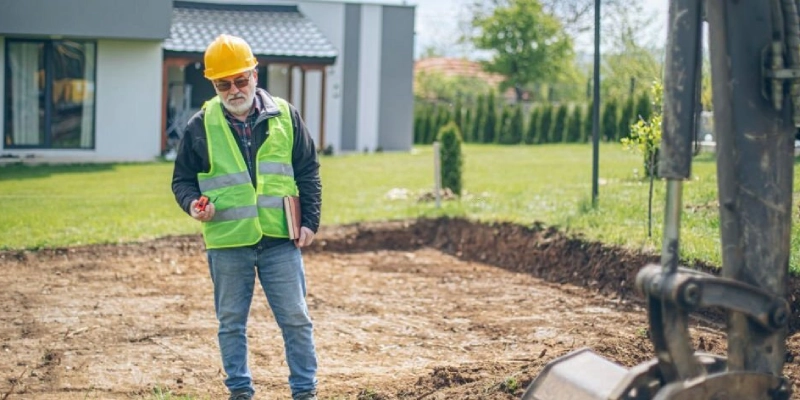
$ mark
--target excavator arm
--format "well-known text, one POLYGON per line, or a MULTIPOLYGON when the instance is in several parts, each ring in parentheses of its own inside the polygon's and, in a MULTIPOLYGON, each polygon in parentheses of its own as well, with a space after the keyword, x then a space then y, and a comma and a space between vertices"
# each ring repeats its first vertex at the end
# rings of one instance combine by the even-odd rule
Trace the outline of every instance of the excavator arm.
POLYGON ((791 234, 794 139, 800 115, 800 25, 796 0, 670 0, 664 88, 663 135, 660 150, 659 177, 665 180, 667 191, 661 264, 645 266, 637 275, 636 286, 645 299, 655 357, 648 362, 628 369, 604 359, 589 349, 578 350, 549 363, 525 392, 523 400, 717 400, 790 399, 792 385, 782 374, 790 309, 786 299, 791 234), (710 275, 679 266, 680 228, 683 184, 691 175, 692 148, 698 124, 701 74, 702 22, 708 22, 716 147, 722 259, 721 275, 710 275), (710 306, 727 311, 728 354, 724 357, 694 351, 689 333, 689 313, 710 306))

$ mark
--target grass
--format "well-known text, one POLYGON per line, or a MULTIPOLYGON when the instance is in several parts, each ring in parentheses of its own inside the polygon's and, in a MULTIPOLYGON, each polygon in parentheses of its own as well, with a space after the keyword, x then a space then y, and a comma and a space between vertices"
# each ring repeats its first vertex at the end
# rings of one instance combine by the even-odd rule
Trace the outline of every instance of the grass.
POLYGON ((158 386, 153 389, 153 393, 148 397, 145 398, 148 400, 200 400, 200 398, 188 395, 178 395, 172 394, 171 390, 158 386))
MULTIPOLYGON (((600 153, 600 181, 598 207, 591 207, 591 147, 586 145, 508 146, 465 145, 464 197, 457 201, 445 201, 438 210, 433 202, 418 202, 417 197, 431 190, 433 185, 432 148, 425 145, 405 153, 356 154, 322 158, 323 202, 323 224, 344 224, 353 222, 443 216, 460 216, 482 221, 508 221, 526 224, 540 221, 583 236, 588 239, 645 251, 660 249, 661 227, 665 194, 663 182, 656 182, 653 209, 653 237, 647 237, 647 214, 648 182, 642 178, 641 156, 624 151, 617 144, 603 144, 600 153)), ((0 249, 57 247, 96 243, 116 243, 144 240, 166 235, 198 233, 200 226, 178 209, 170 189, 172 163, 159 162, 144 164, 119 164, 29 167, 16 165, 0 168, 0 199, 4 212, 0 212, 0 249)), ((717 214, 715 161, 711 155, 700 155, 692 166, 693 178, 684 185, 684 211, 681 229, 681 254, 684 259, 700 259, 719 265, 719 219, 717 214)), ((798 268, 798 261, 793 255, 792 268, 798 268)), ((794 234, 793 248, 800 243, 794 234)))

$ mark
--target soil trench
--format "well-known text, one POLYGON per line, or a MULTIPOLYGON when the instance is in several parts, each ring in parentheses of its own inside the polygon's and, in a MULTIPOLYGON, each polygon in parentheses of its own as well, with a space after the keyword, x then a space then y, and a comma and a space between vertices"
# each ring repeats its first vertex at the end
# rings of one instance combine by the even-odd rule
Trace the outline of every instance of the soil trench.
MULTIPOLYGON (((571 238, 541 226, 525 227, 509 224, 480 224, 460 219, 439 219, 323 228, 314 246, 305 252, 309 307, 314 322, 319 361, 320 399, 518 399, 547 362, 584 346, 628 368, 652 358, 645 311, 632 288, 633 276, 643 265, 657 260, 655 256, 639 254, 571 238)), ((200 236, 181 236, 140 243, 1 253, 0 305, 0 399, 146 399, 158 390, 205 399, 227 398, 217 346, 212 289, 200 236)), ((256 288, 248 331, 250 362, 259 399, 290 399, 281 336, 260 289, 256 288)), ((715 324, 705 322, 692 327, 695 349, 725 354, 725 334, 715 324)), ((785 374, 794 380, 800 368, 794 359, 800 349, 800 336, 793 334, 788 338, 785 374)), ((793 307, 792 328, 797 326, 797 307, 793 307)), ((794 300, 798 285, 791 284, 794 300)))

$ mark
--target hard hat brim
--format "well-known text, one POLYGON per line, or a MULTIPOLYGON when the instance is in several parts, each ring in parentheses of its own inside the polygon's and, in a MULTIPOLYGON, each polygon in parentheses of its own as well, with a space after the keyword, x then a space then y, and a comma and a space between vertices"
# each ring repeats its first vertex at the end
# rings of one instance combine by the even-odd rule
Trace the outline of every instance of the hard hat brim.
POLYGON ((204 70, 204 76, 209 80, 216 80, 227 77, 235 75, 254 69, 258 64, 258 62, 254 60, 250 66, 243 67, 236 69, 229 70, 216 73, 208 70, 209 69, 204 70))

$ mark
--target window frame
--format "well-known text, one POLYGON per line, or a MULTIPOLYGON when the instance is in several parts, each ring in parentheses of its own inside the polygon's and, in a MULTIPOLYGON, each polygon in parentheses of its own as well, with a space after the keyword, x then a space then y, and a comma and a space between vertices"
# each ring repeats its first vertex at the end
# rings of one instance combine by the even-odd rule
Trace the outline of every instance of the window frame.
POLYGON ((45 84, 44 95, 46 100, 44 106, 44 139, 41 145, 30 145, 6 144, 7 137, 13 133, 4 127, 2 148, 8 150, 53 150, 57 151, 96 150, 97 142, 96 122, 97 118, 98 45, 98 40, 62 38, 58 39, 23 38, 6 37, 4 47, 3 79, 4 89, 2 94, 4 103, 2 112, 3 118, 3 126, 7 127, 9 123, 11 105, 6 103, 8 99, 9 84, 11 79, 10 68, 10 43, 42 43, 44 47, 44 58, 45 84), (84 43, 90 43, 95 46, 94 53, 93 67, 94 85, 92 103, 91 134, 91 146, 85 148, 78 145, 74 147, 52 147, 52 125, 54 117, 54 105, 52 100, 54 67, 54 43, 69 41, 84 43))

